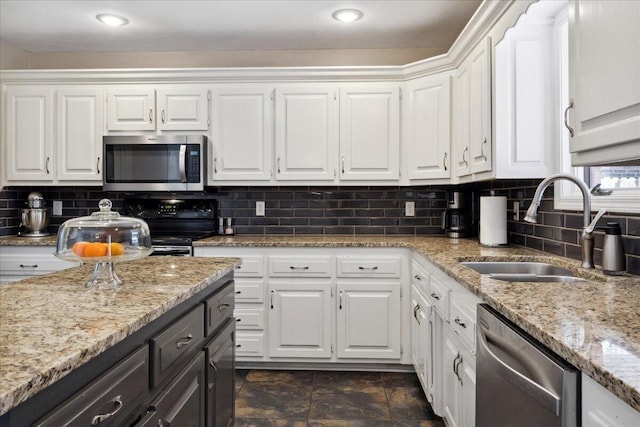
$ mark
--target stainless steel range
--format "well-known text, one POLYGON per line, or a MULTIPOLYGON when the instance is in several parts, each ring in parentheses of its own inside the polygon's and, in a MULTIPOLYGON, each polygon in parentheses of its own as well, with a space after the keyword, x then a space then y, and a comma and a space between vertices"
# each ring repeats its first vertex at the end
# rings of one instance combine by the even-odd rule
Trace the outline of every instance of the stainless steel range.
POLYGON ((216 235, 217 219, 216 201, 212 199, 124 199, 124 211, 126 215, 142 219, 148 223, 151 232, 153 251, 152 255, 193 256, 192 241, 216 235))

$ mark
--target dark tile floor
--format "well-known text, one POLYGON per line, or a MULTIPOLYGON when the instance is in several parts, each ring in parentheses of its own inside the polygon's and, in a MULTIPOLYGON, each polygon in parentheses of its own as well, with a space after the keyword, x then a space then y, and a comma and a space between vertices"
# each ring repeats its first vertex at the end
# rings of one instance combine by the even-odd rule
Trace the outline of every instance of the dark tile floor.
POLYGON ((302 427, 306 426, 321 427, 444 427, 443 421, 435 415, 425 397, 415 374, 409 373, 299 371, 236 370, 236 427, 302 427))

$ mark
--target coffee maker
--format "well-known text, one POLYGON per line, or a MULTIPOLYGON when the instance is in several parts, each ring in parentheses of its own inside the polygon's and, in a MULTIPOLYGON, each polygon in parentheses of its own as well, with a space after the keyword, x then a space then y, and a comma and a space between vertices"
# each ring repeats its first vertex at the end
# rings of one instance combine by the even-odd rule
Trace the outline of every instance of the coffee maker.
POLYGON ((443 213, 442 224, 442 229, 445 230, 446 235, 451 238, 460 238, 469 237, 471 230, 471 215, 468 206, 467 196, 463 192, 457 191, 452 191, 448 193, 447 202, 447 207, 443 213))

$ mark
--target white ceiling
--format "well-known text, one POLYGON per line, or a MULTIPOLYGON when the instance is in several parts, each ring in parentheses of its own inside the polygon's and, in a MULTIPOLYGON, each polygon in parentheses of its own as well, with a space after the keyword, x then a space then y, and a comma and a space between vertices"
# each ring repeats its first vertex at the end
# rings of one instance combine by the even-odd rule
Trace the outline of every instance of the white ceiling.
POLYGON ((225 0, 165 0, 157 1, 139 0, 117 1, 0 0, 0 38, 18 47, 31 52, 89 52, 259 50, 441 48, 443 52, 449 48, 482 1, 480 0, 371 0, 367 1, 301 0, 225 0), (364 18, 352 24, 339 23, 330 16, 339 8, 355 8, 364 11, 364 18), (94 17, 100 13, 116 13, 131 20, 128 26, 114 28, 102 24, 94 17))

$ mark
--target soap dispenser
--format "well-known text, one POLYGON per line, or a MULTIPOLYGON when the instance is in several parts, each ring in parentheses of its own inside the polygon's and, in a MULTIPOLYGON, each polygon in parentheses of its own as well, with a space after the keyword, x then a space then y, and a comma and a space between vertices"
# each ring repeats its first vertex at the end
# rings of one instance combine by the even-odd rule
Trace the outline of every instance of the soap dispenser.
POLYGON ((625 273, 626 269, 625 255, 621 235, 621 229, 618 223, 614 222, 608 222, 605 227, 597 227, 605 231, 602 259, 602 267, 603 273, 610 275, 621 275, 625 273))

